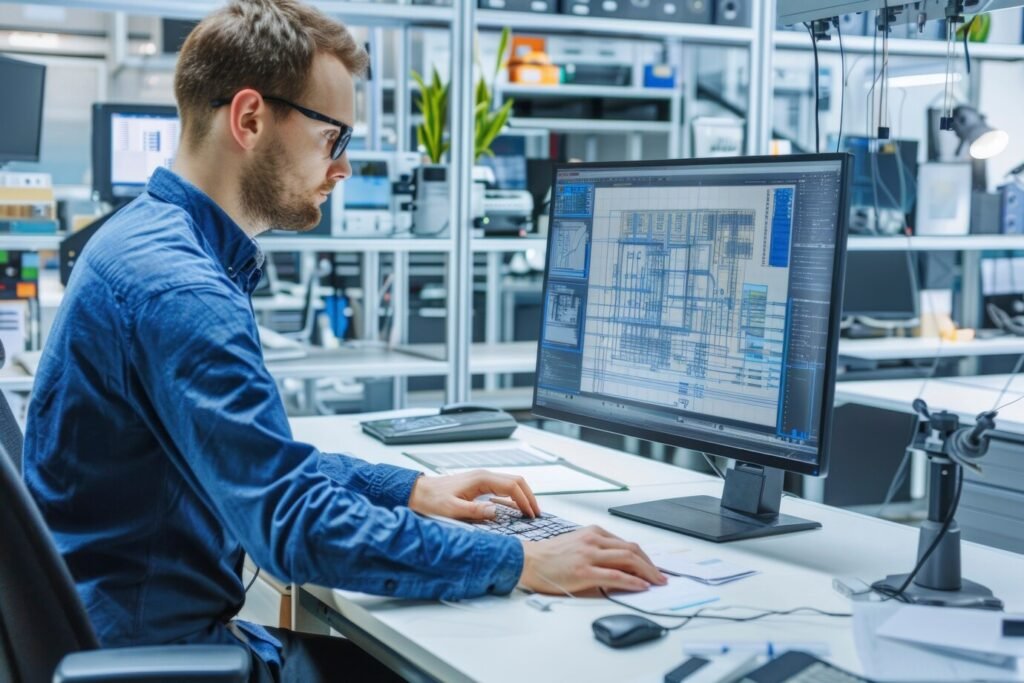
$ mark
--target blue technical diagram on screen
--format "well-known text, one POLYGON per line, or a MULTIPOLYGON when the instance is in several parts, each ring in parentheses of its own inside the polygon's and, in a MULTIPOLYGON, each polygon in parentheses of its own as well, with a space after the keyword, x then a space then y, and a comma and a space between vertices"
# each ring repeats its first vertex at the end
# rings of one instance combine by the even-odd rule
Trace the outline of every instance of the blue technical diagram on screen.
POLYGON ((804 161, 798 164, 665 165, 589 165, 558 170, 553 194, 555 202, 550 233, 535 404, 603 420, 644 424, 657 431, 671 430, 731 446, 779 453, 780 457, 812 461, 817 453, 823 393, 817 388, 827 359, 831 298, 842 175, 839 161, 804 161))

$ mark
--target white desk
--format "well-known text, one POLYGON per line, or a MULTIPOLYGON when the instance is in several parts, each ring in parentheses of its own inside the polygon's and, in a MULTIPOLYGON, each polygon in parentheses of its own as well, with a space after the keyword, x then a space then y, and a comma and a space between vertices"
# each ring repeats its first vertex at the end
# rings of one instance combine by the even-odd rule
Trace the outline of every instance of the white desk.
POLYGON ((839 356, 867 360, 912 359, 943 357, 1002 355, 1024 354, 1024 337, 1007 336, 988 339, 976 339, 962 342, 944 341, 937 338, 907 337, 901 338, 897 337, 873 339, 841 339, 839 345, 839 356))
MULTIPOLYGON (((565 600, 544 613, 527 605, 524 593, 467 601, 457 606, 390 599, 308 585, 300 598, 358 641, 371 644, 380 655, 397 657, 430 677, 445 681, 499 681, 539 683, 543 681, 661 681, 664 674, 684 660, 681 648, 685 641, 755 639, 828 641, 835 664, 860 672, 849 620, 807 615, 768 618, 745 624, 700 620, 659 640, 622 650, 611 650, 593 638, 590 623, 598 617, 627 610, 600 599, 565 600)), ((783 500, 783 511, 822 521, 824 529, 721 545, 712 544, 608 515, 608 506, 663 497, 721 493, 720 481, 700 474, 520 426, 515 437, 559 453, 594 470, 630 484, 631 491, 540 498, 543 509, 584 524, 595 523, 640 544, 668 541, 725 559, 736 559, 761 571, 759 575, 716 589, 721 604, 783 609, 806 605, 828 610, 847 611, 850 604, 830 588, 833 575, 854 575, 868 581, 911 568, 916 553, 917 530, 896 524, 790 498, 783 500)), ((1011 610, 1024 610, 1024 556, 967 543, 963 547, 964 574, 991 587, 1011 610)), ((341 445, 369 460, 414 466, 396 447, 390 449, 360 434, 354 417, 293 419, 295 435, 329 451, 341 445)), ((299 612, 296 624, 310 623, 310 615, 299 612)))
MULTIPOLYGON (((972 423, 978 413, 994 408, 1009 375, 986 375, 943 378, 838 382, 834 393, 836 403, 857 403, 902 412, 912 412, 912 401, 919 397, 926 401, 931 411, 946 410, 958 414, 962 420, 968 420, 972 423)), ((1000 410, 996 422, 997 428, 1008 431, 1024 433, 1024 399, 1000 410)), ((1017 375, 1000 402, 1005 404, 1024 395, 1024 375, 1017 375)))

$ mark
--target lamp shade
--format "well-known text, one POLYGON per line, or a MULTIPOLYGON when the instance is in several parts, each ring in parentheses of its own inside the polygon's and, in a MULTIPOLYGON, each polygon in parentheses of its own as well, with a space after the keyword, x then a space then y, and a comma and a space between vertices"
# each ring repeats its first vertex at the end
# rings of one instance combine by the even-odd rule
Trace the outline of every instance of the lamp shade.
POLYGON ((958 149, 958 154, 965 144, 969 145, 969 152, 971 157, 977 159, 987 159, 1003 152, 1009 143, 1009 135, 1004 131, 991 127, 980 112, 972 107, 962 105, 954 108, 952 126, 961 143, 958 149))

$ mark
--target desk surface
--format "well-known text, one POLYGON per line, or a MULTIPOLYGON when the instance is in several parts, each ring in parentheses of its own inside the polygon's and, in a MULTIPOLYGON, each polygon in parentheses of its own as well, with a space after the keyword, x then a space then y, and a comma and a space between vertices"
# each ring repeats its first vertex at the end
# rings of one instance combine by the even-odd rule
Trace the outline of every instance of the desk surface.
POLYGON ((935 338, 918 337, 866 339, 841 339, 839 345, 839 356, 869 360, 905 359, 913 359, 943 357, 1001 355, 1024 353, 1024 337, 1007 336, 988 339, 977 339, 959 342, 945 341, 935 338))
POLYGON ((1016 376, 1000 401, 1000 395, 1009 375, 996 375, 972 376, 941 378, 839 382, 835 385, 835 403, 855 403, 904 412, 912 412, 912 401, 919 397, 925 399, 931 411, 946 410, 956 413, 963 419, 973 421, 977 413, 994 408, 998 405, 1003 406, 996 419, 997 428, 1009 431, 1024 433, 1024 399, 1009 405, 1005 405, 1024 396, 1024 375, 1016 376))
MULTIPOLYGON (((516 591, 508 598, 489 597, 453 605, 403 601, 317 587, 305 588, 367 635, 395 650, 429 675, 445 681, 483 680, 488 681, 661 681, 664 674, 683 661, 683 642, 752 639, 828 641, 833 662, 857 672, 862 669, 856 654, 850 620, 809 615, 777 616, 743 624, 703 620, 671 633, 665 638, 621 651, 611 650, 594 639, 589 624, 597 617, 626 611, 601 599, 561 600, 545 613, 526 605, 526 595, 516 591)), ((680 495, 720 495, 721 481, 696 473, 521 426, 514 437, 559 453, 580 464, 629 484, 630 491, 541 497, 541 506, 548 511, 584 524, 597 523, 620 536, 645 544, 669 542, 702 554, 738 561, 762 572, 756 576, 714 589, 721 605, 782 609, 807 605, 827 610, 848 611, 850 604, 830 588, 834 575, 856 576, 868 581, 911 568, 916 554, 916 529, 792 498, 783 500, 783 512, 818 520, 825 526, 821 530, 717 545, 607 515, 608 506, 680 495)), ((1008 610, 1024 610, 1024 556, 965 542, 963 548, 965 576, 990 586, 1006 603, 1008 610)), ((369 460, 414 466, 395 448, 386 447, 360 434, 354 418, 300 418, 292 421, 296 435, 330 451, 340 444, 369 460)))

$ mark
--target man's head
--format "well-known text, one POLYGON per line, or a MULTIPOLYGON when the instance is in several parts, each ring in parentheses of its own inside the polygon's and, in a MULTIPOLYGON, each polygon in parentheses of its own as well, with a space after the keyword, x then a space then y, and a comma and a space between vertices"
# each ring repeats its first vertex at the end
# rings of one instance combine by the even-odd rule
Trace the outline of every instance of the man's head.
POLYGON ((345 156, 331 157, 338 137, 350 132, 354 122, 353 77, 364 73, 368 60, 365 52, 344 26, 296 0, 235 0, 206 18, 193 30, 182 48, 175 76, 175 93, 182 122, 182 151, 208 159, 210 151, 227 154, 222 163, 226 173, 237 172, 238 207, 247 220, 260 227, 306 230, 320 222, 320 206, 334 185, 352 173, 345 156))

